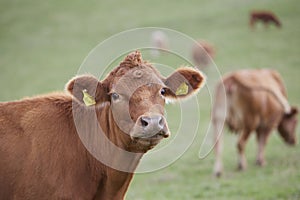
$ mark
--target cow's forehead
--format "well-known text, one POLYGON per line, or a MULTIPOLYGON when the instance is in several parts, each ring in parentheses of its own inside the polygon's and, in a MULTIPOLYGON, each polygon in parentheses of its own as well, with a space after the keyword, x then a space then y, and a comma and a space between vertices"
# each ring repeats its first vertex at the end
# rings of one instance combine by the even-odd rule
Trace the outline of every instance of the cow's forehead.
POLYGON ((151 66, 147 65, 140 65, 142 66, 137 66, 133 68, 126 70, 126 72, 123 72, 122 76, 114 78, 113 83, 111 88, 111 92, 126 93, 132 93, 137 89, 145 85, 153 84, 160 85, 163 87, 165 86, 161 76, 157 70, 151 66))

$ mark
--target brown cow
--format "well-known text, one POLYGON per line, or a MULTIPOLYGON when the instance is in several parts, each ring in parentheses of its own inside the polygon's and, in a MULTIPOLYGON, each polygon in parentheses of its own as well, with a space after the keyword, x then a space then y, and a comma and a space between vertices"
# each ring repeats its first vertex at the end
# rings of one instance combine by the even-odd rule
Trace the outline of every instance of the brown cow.
POLYGON ((156 58, 160 56, 160 52, 163 51, 167 51, 168 49, 169 43, 168 45, 169 41, 167 34, 164 32, 160 30, 155 30, 157 31, 153 31, 151 35, 151 45, 152 45, 154 49, 151 50, 151 55, 156 58))
POLYGON ((251 132, 256 131, 258 145, 257 164, 261 166, 265 164, 264 155, 264 149, 268 138, 272 130, 277 127, 278 131, 286 143, 293 145, 296 143, 296 139, 295 130, 297 122, 297 108, 289 106, 287 101, 286 90, 279 74, 273 70, 263 69, 261 70, 242 70, 231 73, 223 77, 223 80, 216 86, 215 100, 213 108, 213 122, 216 142, 215 147, 216 159, 214 172, 217 176, 221 176, 222 168, 221 154, 222 148, 222 137, 223 121, 228 126, 231 131, 239 134, 239 138, 237 146, 239 155, 238 164, 238 168, 242 170, 246 168, 246 159, 244 153, 245 145, 251 132))
POLYGON ((212 60, 215 56, 215 49, 212 44, 209 43, 205 41, 200 40, 193 46, 192 51, 192 57, 196 65, 202 68, 209 66, 210 63, 211 65, 212 60))
POLYGON ((184 98, 198 91, 205 81, 204 76, 197 70, 193 68, 180 68, 165 79, 150 63, 143 61, 139 52, 135 52, 128 55, 102 82, 90 75, 84 75, 73 78, 66 86, 67 93, 56 93, 24 99, 19 101, 0 103, 0 199, 100 199, 104 200, 113 199, 123 199, 136 167, 142 155, 157 144, 161 139, 169 136, 169 131, 164 114, 165 99, 171 99, 184 98), (185 89, 180 88, 181 84, 185 84, 185 89), (177 93, 178 88, 182 91, 177 93))
POLYGON ((278 18, 275 14, 269 11, 254 11, 250 13, 250 20, 249 24, 252 29, 253 29, 256 22, 261 21, 264 23, 264 24, 266 28, 269 23, 274 23, 279 29, 281 26, 281 24, 278 18))

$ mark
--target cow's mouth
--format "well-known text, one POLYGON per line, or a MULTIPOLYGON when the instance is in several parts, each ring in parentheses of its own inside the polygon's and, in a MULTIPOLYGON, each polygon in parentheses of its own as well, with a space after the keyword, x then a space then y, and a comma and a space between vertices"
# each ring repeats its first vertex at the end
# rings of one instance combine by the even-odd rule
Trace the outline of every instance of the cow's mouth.
POLYGON ((155 115, 151 114, 153 115, 143 115, 139 117, 130 132, 130 136, 136 148, 144 152, 156 146, 161 140, 170 136, 170 132, 165 119, 162 115, 155 115))
POLYGON ((150 117, 145 115, 140 117, 139 117, 135 124, 131 130, 130 135, 132 139, 151 140, 156 140, 165 138, 169 137, 170 133, 168 126, 164 117, 160 115, 155 115, 150 117))
POLYGON ((155 133, 151 132, 147 133, 148 132, 143 132, 142 130, 142 132, 137 134, 133 134, 131 135, 132 139, 150 140, 153 140, 166 138, 170 136, 170 133, 168 129, 167 128, 165 129, 159 130, 159 131, 155 133))
POLYGON ((148 150, 154 148, 161 140, 170 136, 170 134, 168 130, 161 130, 154 134, 152 133, 142 133, 132 137, 133 142, 141 148, 145 148, 148 150))
POLYGON ((164 138, 165 138, 169 137, 170 133, 162 130, 155 134, 144 134, 143 136, 137 137, 132 137, 133 140, 139 147, 144 149, 145 147, 148 151, 149 150, 153 148, 164 138))
POLYGON ((141 136, 136 137, 132 137, 133 140, 140 143, 145 143, 145 145, 150 144, 155 145, 159 143, 163 138, 165 138, 169 137, 170 133, 166 132, 163 130, 159 131, 158 133, 154 134, 144 134, 141 136))
POLYGON ((138 138, 142 139, 160 139, 169 137, 170 134, 164 130, 160 130, 158 133, 154 134, 145 134, 141 137, 138 138))
POLYGON ((297 143, 295 139, 289 138, 285 140, 286 143, 291 146, 295 146, 296 144, 297 143))

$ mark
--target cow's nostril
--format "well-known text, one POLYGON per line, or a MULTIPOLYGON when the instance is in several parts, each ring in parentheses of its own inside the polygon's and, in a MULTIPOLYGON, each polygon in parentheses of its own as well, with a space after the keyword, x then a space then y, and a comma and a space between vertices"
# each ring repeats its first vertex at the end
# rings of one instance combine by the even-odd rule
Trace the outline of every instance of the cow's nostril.
POLYGON ((144 116, 140 118, 140 125, 147 131, 152 131, 157 132, 164 129, 165 125, 165 119, 161 116, 144 116))
POLYGON ((159 121, 159 125, 162 127, 164 127, 164 121, 163 117, 160 117, 159 121))
POLYGON ((141 125, 144 127, 148 126, 149 123, 148 122, 146 118, 142 117, 141 116, 141 120, 139 121, 141 121, 141 125))

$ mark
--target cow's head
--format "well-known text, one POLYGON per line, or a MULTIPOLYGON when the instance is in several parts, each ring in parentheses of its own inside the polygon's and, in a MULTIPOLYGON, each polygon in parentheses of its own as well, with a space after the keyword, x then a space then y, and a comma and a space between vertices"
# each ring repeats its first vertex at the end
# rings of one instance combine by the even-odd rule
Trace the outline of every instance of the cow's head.
POLYGON ((135 149, 133 151, 145 152, 153 147, 163 138, 168 137, 170 133, 164 114, 164 108, 166 101, 186 98, 199 90, 205 84, 205 78, 203 74, 194 68, 189 68, 185 67, 177 69, 173 74, 166 78, 161 75, 150 63, 143 61, 139 52, 135 52, 130 54, 121 62, 119 66, 112 71, 108 75, 104 80, 100 81, 93 77, 85 75, 76 77, 67 84, 67 89, 77 100, 83 104, 84 95, 83 91, 87 91, 96 106, 105 103, 109 103, 111 112, 115 123, 120 131, 129 138, 135 149))
POLYGON ((281 135, 285 142, 291 145, 295 145, 297 141, 296 136, 295 129, 296 131, 297 119, 298 110, 296 107, 292 107, 291 110, 292 111, 288 114, 284 114, 284 115, 278 127, 278 131, 280 135, 281 135))

